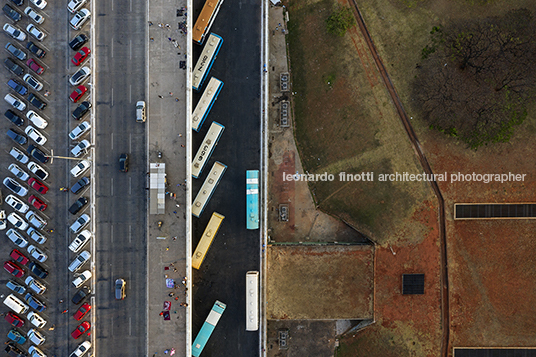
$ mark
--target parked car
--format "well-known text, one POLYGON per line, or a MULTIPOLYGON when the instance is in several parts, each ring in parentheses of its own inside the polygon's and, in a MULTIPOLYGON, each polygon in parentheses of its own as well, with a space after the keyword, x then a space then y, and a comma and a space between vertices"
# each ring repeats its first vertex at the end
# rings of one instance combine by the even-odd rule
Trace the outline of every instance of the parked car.
POLYGON ((83 121, 72 130, 69 134, 70 139, 72 140, 76 140, 79 138, 88 131, 91 127, 91 126, 88 121, 83 121))
POLYGON ((75 146, 71 151, 74 157, 79 157, 82 155, 87 153, 87 150, 90 146, 90 144, 88 140, 83 140, 75 146))
POLYGON ((68 10, 69 12, 74 14, 75 13, 85 4, 87 0, 71 0, 68 4, 68 10))
MULTIPOLYGON (((87 351, 91 348, 91 342, 89 341, 85 341, 76 348, 69 356, 70 357, 82 357, 85 353, 86 355, 87 351)), ((71 0, 74 1, 76 0, 71 0)))
POLYGON ((29 90, 17 81, 12 79, 10 79, 7 83, 9 87, 13 89, 16 93, 22 95, 26 95, 28 91, 29 90))
POLYGON ((73 91, 69 97, 72 102, 75 103, 88 91, 87 87, 80 85, 73 91))
POLYGON ((71 61, 75 66, 78 66, 87 58, 91 51, 90 50, 88 47, 84 47, 77 51, 77 52, 74 56, 71 61))
POLYGON ((19 6, 23 5, 23 0, 11 0, 15 5, 19 6))
POLYGON ((24 213, 28 212, 29 206, 16 197, 11 194, 6 197, 6 203, 12 207, 17 211, 24 214, 24 213))
POLYGON ((33 145, 29 145, 28 149, 27 147, 27 152, 35 159, 42 163, 46 163, 50 160, 49 159, 43 152, 33 145))
POLYGON ((28 241, 16 230, 12 228, 10 228, 10 229, 6 231, 6 236, 17 246, 21 248, 23 248, 27 246, 28 245, 28 241))
POLYGON ((91 310, 92 306, 88 303, 85 303, 80 306, 73 316, 75 320, 79 321, 80 320, 91 310))
POLYGON ((5 351, 8 355, 10 357, 27 357, 27 355, 21 350, 12 342, 7 342, 6 344, 5 351))
POLYGON ((6 177, 3 182, 4 186, 19 196, 24 197, 28 192, 28 190, 22 186, 15 180, 9 177, 6 177))
POLYGON ((25 266, 26 265, 29 263, 29 259, 25 256, 18 250, 14 248, 10 254, 10 257, 16 262, 21 264, 25 266))
POLYGON ((34 178, 30 178, 28 181, 28 185, 32 188, 36 190, 38 192, 42 194, 46 194, 48 191, 48 187, 46 186, 38 180, 34 178))
POLYGON ((4 269, 9 273, 15 277, 19 278, 23 276, 24 276, 24 270, 15 263, 10 261, 6 261, 4 264, 4 269))
POLYGON ((47 355, 45 355, 43 351, 42 351, 38 348, 37 347, 32 345, 32 346, 29 347, 28 352, 30 353, 30 357, 47 357, 47 355))
POLYGON ((71 189, 71 192, 75 194, 79 193, 81 190, 90 184, 90 181, 89 177, 83 177, 74 184, 71 189))
POLYGON ((139 122, 145 122, 146 120, 146 105, 145 101, 138 101, 136 104, 136 121, 139 122))
POLYGON ((74 215, 75 214, 76 214, 88 203, 88 199, 85 197, 81 197, 73 203, 69 209, 69 212, 74 215))
MULTIPOLYGON (((28 313, 27 317, 30 322, 35 326, 39 328, 43 328, 46 325, 47 321, 35 312, 32 311, 28 313)), ((26 278, 29 279, 30 277, 26 278)))
POLYGON ((19 12, 13 9, 10 5, 6 4, 3 8, 4 13, 10 18, 16 22, 20 20, 22 16, 19 12))
POLYGON ((30 341, 37 346, 42 345, 45 341, 46 340, 44 336, 35 329, 33 328, 28 331, 27 336, 30 341))
POLYGON ((10 155, 18 161, 23 164, 27 163, 29 160, 28 156, 26 156, 23 152, 18 149, 14 147, 12 147, 12 149, 10 151, 10 155))
POLYGON ((71 334, 71 335, 74 339, 78 339, 80 337, 89 330, 91 326, 89 322, 85 321, 78 325, 77 327, 71 334))
POLYGON ((128 172, 129 161, 129 157, 128 154, 124 153, 120 155, 119 160, 119 168, 121 172, 128 172))
POLYGON ((47 204, 45 203, 40 199, 34 195, 30 195, 28 201, 34 208, 40 211, 45 211, 47 207, 47 204))
POLYGON ((24 81, 31 87, 37 91, 39 91, 43 88, 43 84, 30 74, 25 74, 23 78, 24 81))
POLYGON ((13 111, 11 109, 7 109, 5 113, 5 117, 9 120, 15 125, 17 126, 21 126, 24 124, 24 120, 13 111))
POLYGON ((120 278, 115 281, 115 299, 118 300, 123 300, 126 296, 125 289, 126 291, 126 283, 124 279, 123 279, 120 278))
POLYGON ((20 284, 12 280, 10 280, 6 283, 6 287, 15 292, 19 294, 24 294, 26 290, 26 288, 20 284))
POLYGON ((37 263, 33 262, 30 262, 28 265, 29 270, 33 273, 31 274, 33 274, 42 279, 44 279, 48 276, 49 272, 37 263))
POLYGON ((49 176, 48 172, 44 170, 41 166, 32 161, 30 161, 27 166, 29 170, 42 180, 44 181, 49 176))
POLYGON ((14 129, 9 129, 6 134, 9 137, 14 141, 19 144, 22 145, 26 144, 27 140, 27 138, 21 133, 14 129))
POLYGON ((17 75, 20 76, 24 74, 24 71, 22 67, 21 67, 12 60, 9 58, 8 58, 4 60, 4 62, 5 66, 12 72, 17 75))
POLYGON ((22 345, 23 344, 26 342, 26 338, 18 331, 14 329, 12 329, 8 331, 7 337, 11 340, 18 344, 22 345))
POLYGON ((41 295, 46 291, 46 286, 33 277, 29 276, 25 279, 25 284, 33 291, 38 294, 41 295))
POLYGON ((83 8, 76 13, 70 21, 70 26, 75 30, 80 30, 83 25, 90 16, 91 15, 90 11, 84 8, 83 8))
POLYGON ((44 67, 39 64, 35 59, 31 58, 26 63, 29 68, 39 75, 41 75, 44 71, 44 67))
POLYGON ((30 93, 28 97, 28 100, 32 105, 41 110, 43 110, 46 108, 47 104, 42 100, 32 93, 30 93))
POLYGON ((73 296, 72 300, 73 304, 77 305, 81 303, 84 299, 90 295, 91 291, 89 287, 88 286, 84 286, 79 290, 78 290, 76 294, 73 296))
POLYGON ((90 216, 86 214, 83 214, 79 217, 78 217, 76 221, 70 226, 70 230, 74 233, 77 233, 88 224, 90 220, 90 216))
POLYGON ((78 106, 73 112, 72 115, 73 119, 78 120, 79 120, 88 112, 91 107, 92 106, 90 102, 86 101, 82 101, 78 106))
POLYGON ((30 0, 30 2, 38 8, 42 10, 46 7, 47 3, 47 1, 43 0, 30 0))
POLYGON ((30 293, 27 293, 24 297, 25 301, 29 304, 28 305, 39 312, 43 312, 46 308, 46 306, 43 302, 36 298, 30 293))
POLYGON ((69 246, 69 248, 72 252, 76 253, 84 246, 88 243, 92 235, 90 231, 88 230, 84 230, 78 234, 73 241, 69 246))
POLYGON ((70 272, 74 273, 78 271, 91 257, 91 254, 87 251, 83 251, 77 256, 75 258, 70 264, 68 268, 70 272))
POLYGON ((3 30, 16 40, 23 41, 26 39, 26 34, 21 30, 15 26, 7 23, 3 26, 3 30))
POLYGON ((27 173, 22 170, 17 164, 13 163, 8 166, 8 170, 17 178, 23 181, 25 181, 29 179, 30 177, 27 173))
POLYGON ((5 49, 10 53, 16 57, 18 59, 22 61, 26 59, 26 53, 25 53, 19 49, 13 44, 9 42, 5 45, 5 49))
POLYGON ((38 29, 35 25, 31 24, 29 24, 26 28, 27 32, 37 39, 38 41, 42 41, 46 36, 46 35, 42 30, 38 29))
POLYGON ((39 262, 43 263, 44 262, 48 259, 48 256, 39 248, 33 245, 29 245, 27 248, 28 253, 35 259, 39 262))
POLYGON ((34 212, 33 211, 29 211, 25 216, 29 223, 33 225, 35 228, 40 229, 44 228, 47 224, 47 221, 40 217, 34 212))
POLYGON ((44 145, 46 143, 47 139, 45 136, 36 129, 30 125, 28 125, 25 130, 25 132, 28 136, 31 139, 35 142, 40 145, 44 145))
POLYGON ((84 272, 75 275, 75 278, 72 282, 73 285, 77 288, 78 288, 81 286, 92 277, 92 273, 88 270, 85 270, 84 272))
POLYGON ((29 227, 26 232, 30 237, 32 239, 37 243, 40 244, 44 244, 47 240, 47 238, 40 232, 35 228, 33 227, 29 227))
POLYGON ((46 19, 30 7, 27 7, 24 12, 31 19, 38 24, 42 24, 44 21, 46 19))
POLYGON ((39 58, 41 58, 45 57, 46 53, 47 52, 31 41, 29 41, 26 46, 27 49, 34 54, 39 58))
POLYGON ((15 96, 9 93, 4 97, 4 98, 6 102, 13 106, 16 109, 20 111, 22 111, 26 109, 26 104, 21 100, 15 96))
POLYGON ((44 129, 48 126, 48 122, 36 112, 33 110, 29 110, 26 115, 26 116, 30 122, 38 128, 40 129, 44 129))
POLYGON ((71 85, 75 86, 81 83, 87 78, 88 78, 91 73, 90 67, 84 66, 74 73, 72 77, 69 80, 69 81, 71 85))
POLYGON ((72 47, 70 48, 76 51, 80 49, 82 46, 88 42, 88 38, 85 34, 82 34, 78 35, 69 42, 69 46, 72 47))
POLYGON ((4 319, 13 326, 18 327, 22 327, 24 324, 25 323, 23 319, 14 313, 12 312, 8 312, 5 316, 5 318, 4 319))

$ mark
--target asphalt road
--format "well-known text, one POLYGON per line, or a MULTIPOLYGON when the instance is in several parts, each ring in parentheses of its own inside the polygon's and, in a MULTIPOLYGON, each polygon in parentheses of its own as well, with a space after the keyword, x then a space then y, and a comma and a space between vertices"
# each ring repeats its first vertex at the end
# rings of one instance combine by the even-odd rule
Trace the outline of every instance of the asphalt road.
MULTIPOLYGON (((214 161, 220 161, 229 166, 200 219, 193 217, 195 248, 211 215, 215 210, 226 217, 199 271, 194 271, 194 287, 193 340, 197 334, 216 299, 226 303, 227 307, 202 355, 210 356, 259 356, 258 332, 245 332, 245 277, 247 270, 259 270, 259 230, 246 231, 245 171, 249 169, 259 169, 260 161, 260 67, 260 39, 261 1, 251 1, 242 3, 224 2, 210 31, 223 37, 224 42, 207 80, 212 76, 224 81, 224 86, 206 121, 199 133, 194 133, 193 152, 197 150, 212 121, 222 123, 226 128, 202 176, 193 182, 193 195, 195 196, 214 161)), ((203 1, 195 1, 194 19, 198 16, 203 1)), ((203 47, 195 45, 195 63, 203 47)), ((194 97, 194 107, 199 96, 194 97)))
POLYGON ((96 213, 97 217, 96 228, 96 316, 98 325, 96 347, 96 356, 141 356, 146 349, 146 307, 146 192, 145 188, 146 172, 146 148, 145 125, 135 122, 135 101, 145 100, 145 20, 146 2, 140 0, 95 2, 96 26, 96 84, 97 88, 96 109, 96 163, 96 213), (126 300, 116 301, 114 295, 114 284, 116 278, 124 278, 127 283, 126 300), (128 173, 120 172, 118 160, 121 153, 129 153, 130 164, 128 173))

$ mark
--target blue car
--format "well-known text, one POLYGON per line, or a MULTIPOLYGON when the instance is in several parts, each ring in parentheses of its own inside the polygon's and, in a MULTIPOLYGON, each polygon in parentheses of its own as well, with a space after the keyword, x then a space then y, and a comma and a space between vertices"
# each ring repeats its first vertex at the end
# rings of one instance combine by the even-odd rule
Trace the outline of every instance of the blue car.
POLYGON ((10 79, 7 84, 10 87, 16 92, 21 95, 25 95, 28 93, 28 89, 18 82, 16 80, 10 79))
POLYGON ((14 329, 11 329, 8 333, 7 337, 14 342, 22 345, 23 344, 26 342, 26 339, 21 333, 14 329))
POLYGON ((39 312, 41 312, 45 310, 46 309, 46 305, 45 304, 34 297, 33 297, 31 293, 27 293, 25 296, 25 299, 29 306, 38 311, 39 312))

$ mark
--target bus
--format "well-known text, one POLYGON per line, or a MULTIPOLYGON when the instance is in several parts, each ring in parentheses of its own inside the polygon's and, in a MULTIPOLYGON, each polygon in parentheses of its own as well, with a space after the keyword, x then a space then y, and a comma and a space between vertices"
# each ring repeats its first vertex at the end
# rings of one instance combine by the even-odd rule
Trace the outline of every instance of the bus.
POLYGON ((198 18, 193 28, 192 35, 193 40, 199 44, 202 44, 204 40, 206 35, 209 31, 216 17, 223 2, 223 0, 207 0, 204 5, 198 18))
POLYGON ((199 148, 195 157, 192 163, 192 176, 197 179, 201 173, 217 144, 225 128, 224 126, 216 122, 213 122, 210 127, 202 143, 199 148))
POLYGON ((259 271, 250 271, 246 273, 246 331, 257 331, 259 327, 259 305, 258 301, 259 297, 258 295, 259 287, 259 271))
POLYGON ((192 129, 198 132, 203 124, 218 96, 224 83, 216 78, 212 77, 209 82, 196 106, 193 112, 192 117, 192 129))
POLYGON ((192 214, 199 218, 209 200, 214 192, 228 166, 220 162, 216 161, 210 171, 202 186, 197 195, 192 206, 192 214))
POLYGON ((199 91, 207 75, 210 70, 219 51, 224 40, 218 35, 211 33, 195 66, 193 70, 192 77, 192 86, 194 90, 199 91))
POLYGON ((192 356, 196 357, 200 356, 201 353, 209 339, 215 328, 218 322, 226 308, 226 304, 217 300, 216 301, 212 308, 201 329, 198 334, 193 343, 192 350, 192 356))
POLYGON ((206 227, 202 236, 194 252, 192 259, 192 268, 199 269, 201 264, 205 258, 206 254, 212 243, 217 233, 222 222, 225 217, 217 212, 214 212, 206 227))
POLYGON ((246 223, 247 229, 253 230, 259 228, 259 170, 247 170, 246 173, 246 223))

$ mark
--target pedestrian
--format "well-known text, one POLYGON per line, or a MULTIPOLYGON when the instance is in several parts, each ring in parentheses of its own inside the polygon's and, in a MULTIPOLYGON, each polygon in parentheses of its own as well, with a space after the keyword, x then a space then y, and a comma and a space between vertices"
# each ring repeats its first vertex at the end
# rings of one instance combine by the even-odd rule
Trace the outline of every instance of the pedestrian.
POLYGON ((149 26, 152 26, 153 25, 152 21, 148 21, 149 26))
POLYGON ((165 24, 165 26, 167 29, 171 29, 170 25, 169 24, 165 24))
POLYGON ((159 23, 158 26, 161 28, 163 28, 164 24, 163 23, 159 23))
POLYGON ((174 214, 177 214, 177 211, 173 211, 174 214))
POLYGON ((168 95, 173 96, 173 93, 171 92, 168 93, 170 94, 168 95))
POLYGON ((154 42, 154 38, 152 36, 150 39, 151 42, 154 42))
POLYGON ((169 36, 168 39, 169 41, 173 41, 172 40, 169 36))
POLYGON ((177 98, 174 99, 176 100, 174 101, 179 102, 179 99, 177 98))
POLYGON ((62 300, 61 298, 59 301, 60 304, 64 302, 63 298, 62 300))
POLYGON ((63 311, 62 314, 69 312, 68 311, 68 309, 67 309, 63 311))
POLYGON ((50 92, 47 90, 44 94, 45 98, 46 97, 50 95, 50 92))
MULTIPOLYGON (((176 241, 177 237, 175 235, 173 238, 173 241, 176 241)), ((176 270, 176 269, 175 268, 175 270, 176 270)))
POLYGON ((175 268, 174 267, 174 272, 178 272, 179 271, 175 268))
POLYGON ((166 251, 169 251, 169 247, 166 247, 166 251))
POLYGON ((54 324, 48 329, 51 331, 55 329, 55 325, 54 324))
POLYGON ((158 314, 160 315, 158 316, 162 316, 164 313, 164 312, 162 312, 158 314))
POLYGON ((168 294, 169 297, 173 297, 174 295, 174 293, 172 292, 168 294))
POLYGON ((162 99, 164 97, 162 95, 158 95, 158 97, 162 99))
POLYGON ((175 299, 177 302, 179 298, 177 297, 175 297, 175 299))
POLYGON ((189 305, 185 302, 181 303, 180 306, 182 306, 186 307, 189 305))
MULTIPOLYGON (((182 137, 182 133, 179 133, 179 137, 182 137)), ((180 185, 180 184, 179 183, 179 185, 180 185)))
POLYGON ((184 148, 186 146, 184 144, 180 144, 182 145, 180 146, 184 148))

